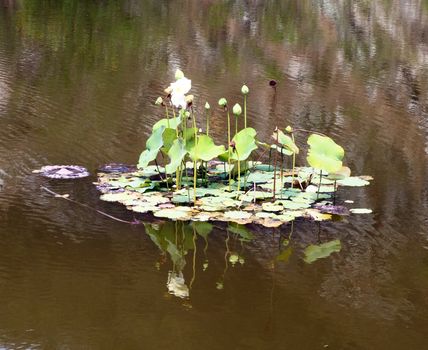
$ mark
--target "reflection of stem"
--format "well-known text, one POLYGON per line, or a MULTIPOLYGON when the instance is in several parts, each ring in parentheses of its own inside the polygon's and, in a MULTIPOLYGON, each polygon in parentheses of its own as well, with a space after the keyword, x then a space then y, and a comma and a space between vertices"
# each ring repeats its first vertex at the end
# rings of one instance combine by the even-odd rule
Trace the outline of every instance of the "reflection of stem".
POLYGON ((194 226, 193 228, 193 246, 194 250, 193 257, 193 266, 192 264, 193 269, 193 273, 192 278, 189 285, 189 289, 193 288, 192 287, 192 285, 196 277, 196 256, 197 252, 196 241, 196 231, 194 226))
MULTIPOLYGON (((291 188, 293 188, 294 181, 295 163, 296 159, 296 155, 294 151, 293 150, 292 171, 292 179, 291 188)), ((294 134, 292 133, 291 135, 293 143, 295 143, 294 134)))
POLYGON ((222 280, 224 284, 224 279, 227 271, 228 269, 228 256, 230 253, 229 247, 228 244, 230 236, 229 235, 229 231, 227 230, 226 229, 227 233, 227 237, 225 241, 226 250, 225 253, 224 257, 225 263, 225 267, 223 272, 222 279, 222 280))
POLYGON ((230 118, 229 111, 227 111, 228 130, 228 162, 229 180, 229 186, 228 188, 230 192, 231 188, 231 170, 230 161, 231 153, 230 144, 231 140, 230 125, 230 118))

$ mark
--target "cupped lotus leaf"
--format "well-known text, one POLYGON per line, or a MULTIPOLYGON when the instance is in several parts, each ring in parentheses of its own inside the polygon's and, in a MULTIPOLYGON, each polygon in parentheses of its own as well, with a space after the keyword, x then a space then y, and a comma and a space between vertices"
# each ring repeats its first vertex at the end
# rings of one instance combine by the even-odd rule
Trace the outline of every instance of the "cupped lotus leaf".
POLYGON ((284 208, 281 203, 277 203, 265 202, 267 203, 263 203, 262 206, 263 211, 272 212, 279 212, 283 210, 284 208))
POLYGON ((315 134, 311 134, 307 141, 310 147, 308 151, 307 162, 314 168, 331 173, 332 172, 336 172, 340 170, 342 166, 342 160, 344 156, 344 149, 333 141, 330 137, 322 136, 315 134))
POLYGON ((315 209, 307 209, 305 213, 305 214, 311 218, 315 221, 322 221, 331 220, 332 216, 333 215, 321 213, 319 210, 315 209))
POLYGON ((209 161, 217 157, 221 154, 225 152, 225 147, 222 145, 217 147, 212 139, 212 138, 206 135, 199 135, 197 144, 188 152, 192 160, 196 161, 198 160, 209 161))
POLYGON ((338 181, 337 182, 338 185, 342 186, 359 187, 366 186, 370 184, 369 181, 362 179, 359 177, 348 177, 348 178, 338 181))
POLYGON ((152 130, 154 131, 159 128, 161 127, 174 129, 178 128, 176 127, 181 124, 181 116, 176 116, 178 117, 166 119, 166 118, 160 120, 154 124, 152 130))
POLYGON ((224 214, 225 217, 229 219, 242 220, 249 219, 252 215, 251 213, 244 211, 226 211, 224 214))
POLYGON ((276 151, 282 155, 289 156, 293 155, 293 152, 283 146, 279 146, 274 144, 270 146, 270 148, 276 151))
POLYGON ((328 179, 333 180, 343 180, 350 177, 351 173, 351 169, 349 168, 350 167, 342 166, 339 170, 333 173, 329 173, 328 178, 328 179))
POLYGON ((299 153, 299 149, 294 142, 291 137, 290 137, 280 130, 278 129, 273 133, 272 138, 280 144, 291 152, 297 154, 299 153))
POLYGON ((149 138, 146 143, 146 149, 141 153, 137 167, 140 168, 145 168, 151 161, 155 160, 161 147, 163 146, 163 140, 162 136, 166 126, 160 126, 159 128, 155 129, 152 134, 149 138))
POLYGON ((341 244, 340 240, 334 240, 329 242, 318 245, 311 245, 307 247, 304 251, 304 255, 305 255, 304 261, 307 263, 312 263, 317 260, 323 258, 329 257, 332 253, 336 252, 340 252, 341 248, 341 244))
POLYGON ((350 212, 354 214, 369 214, 373 212, 372 209, 362 208, 352 208, 354 209, 350 209, 350 212))
POLYGON ((251 128, 245 128, 240 131, 233 137, 232 141, 235 145, 235 147, 230 149, 231 155, 231 159, 237 161, 239 160, 242 161, 246 160, 257 147, 255 137, 257 133, 255 129, 251 128))
POLYGON ((168 174, 175 173, 182 162, 187 153, 186 147, 184 142, 182 138, 178 138, 180 139, 175 139, 170 149, 169 150, 168 155, 170 159, 170 163, 166 165, 165 169, 168 174))
POLYGON ((172 147, 173 143, 177 138, 177 131, 174 129, 170 128, 166 128, 164 131, 162 136, 163 140, 163 145, 161 149, 164 154, 167 154, 171 147, 172 147))

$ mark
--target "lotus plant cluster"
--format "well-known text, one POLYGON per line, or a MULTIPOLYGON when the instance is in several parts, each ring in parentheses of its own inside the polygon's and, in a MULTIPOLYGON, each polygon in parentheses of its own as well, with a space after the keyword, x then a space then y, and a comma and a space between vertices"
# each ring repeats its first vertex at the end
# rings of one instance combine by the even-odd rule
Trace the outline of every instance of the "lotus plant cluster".
MULTIPOLYGON (((252 189, 248 178, 254 167, 254 152, 259 149, 262 154, 269 153, 269 167, 274 166, 273 201, 278 190, 284 188, 284 157, 290 157, 292 177, 290 188, 299 187, 303 189, 303 185, 296 175, 296 156, 300 153, 295 141, 295 133, 308 131, 300 129, 293 129, 290 125, 283 129, 276 127, 272 135, 272 144, 258 140, 256 130, 248 125, 247 116, 247 107, 250 90, 246 84, 241 87, 242 100, 232 105, 225 98, 221 98, 217 104, 227 123, 227 145, 217 145, 210 134, 210 125, 212 108, 208 100, 204 106, 205 123, 201 124, 194 107, 195 99, 190 93, 192 83, 180 69, 175 72, 175 80, 165 90, 165 96, 157 98, 155 104, 164 108, 165 117, 154 124, 151 135, 146 142, 146 149, 141 153, 137 167, 143 169, 153 162, 160 170, 158 161, 162 160, 164 171, 158 170, 161 181, 168 190, 172 192, 187 188, 190 202, 190 188, 193 187, 192 201, 196 202, 197 186, 206 186, 210 181, 225 182, 230 192, 235 192, 237 196, 252 189), (213 174, 208 171, 212 164, 223 165, 223 171, 213 174), (243 117, 243 123, 239 121, 243 117), (238 127, 243 124, 243 128, 238 127)), ((323 175, 327 174, 332 181, 340 180, 350 175, 350 170, 342 164, 345 151, 330 138, 322 134, 309 132, 307 163, 316 170, 314 174, 319 177, 319 191, 323 175)))

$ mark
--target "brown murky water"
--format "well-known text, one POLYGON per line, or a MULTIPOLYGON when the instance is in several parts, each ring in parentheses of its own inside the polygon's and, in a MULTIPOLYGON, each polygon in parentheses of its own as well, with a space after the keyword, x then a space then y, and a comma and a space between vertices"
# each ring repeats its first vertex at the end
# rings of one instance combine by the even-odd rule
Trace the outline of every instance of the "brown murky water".
MULTIPOLYGON (((359 1, 337 0, 303 1, 287 0, 207 1, 193 0, 52 1, 38 0, 1 0, 0 15, 0 177, 3 183, 0 193, 0 349, 425 349, 428 338, 428 153, 428 2, 421 0, 359 1), (281 244, 292 228, 276 230, 255 229, 251 240, 245 242, 221 224, 204 239, 188 226, 165 225, 153 232, 115 222, 67 202, 53 198, 40 190, 40 184, 120 217, 133 219, 123 208, 100 202, 90 179, 68 182, 42 179, 30 171, 45 164, 78 163, 94 171, 98 165, 109 162, 136 163, 152 123, 163 115, 152 103, 170 81, 177 66, 191 78, 197 105, 201 110, 206 99, 214 106, 219 97, 240 101, 239 89, 244 81, 250 86, 250 115, 261 139, 268 139, 274 125, 315 129, 330 135, 347 150, 346 163, 357 173, 375 176, 371 187, 342 191, 339 199, 355 199, 355 206, 373 208, 373 214, 329 223, 295 223, 289 248, 281 244), (340 238, 342 251, 311 264, 304 263, 302 250, 308 245, 340 238), (183 277, 190 297, 184 300, 168 293, 167 282, 172 273, 183 277), (245 260, 232 267, 230 253, 238 254, 245 260), (276 92, 266 84, 270 78, 279 81, 276 92), (165 242, 175 243, 166 252, 165 242)), ((225 140, 225 121, 217 110, 211 130, 218 140, 225 140)))

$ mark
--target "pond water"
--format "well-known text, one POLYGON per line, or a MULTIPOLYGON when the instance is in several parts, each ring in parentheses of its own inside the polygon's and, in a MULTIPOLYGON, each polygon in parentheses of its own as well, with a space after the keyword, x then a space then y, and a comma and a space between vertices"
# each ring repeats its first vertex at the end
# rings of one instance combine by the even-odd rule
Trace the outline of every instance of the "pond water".
MULTIPOLYGON (((425 0, 354 1, 348 0, 297 1, 293 0, 140 0, 92 1, 0 0, 0 6, 0 323, 0 349, 426 349, 428 320, 428 4, 425 0), (250 88, 249 105, 250 123, 258 129, 260 138, 268 140, 274 127, 290 125, 327 133, 346 149, 346 162, 356 174, 369 174, 375 179, 369 187, 340 191, 339 200, 353 199, 356 207, 372 208, 373 215, 354 215, 328 223, 299 222, 276 230, 251 227, 246 240, 220 223, 204 238, 187 225, 125 225, 41 191, 41 185, 116 216, 130 220, 134 217, 121 206, 99 201, 93 178, 69 181, 47 180, 30 172, 47 164, 81 164, 93 173, 99 165, 111 162, 136 163, 152 124, 164 114, 153 103, 173 77, 178 66, 192 79, 195 104, 201 111, 207 98, 213 107, 223 95, 233 103, 241 100, 240 87, 245 82, 250 88), (340 239, 342 250, 310 264, 304 262, 304 247, 340 239), (268 85, 270 79, 278 80, 276 91, 268 85), (283 242, 294 230, 288 247, 283 242), (232 255, 242 257, 234 266, 232 255)), ((211 131, 219 142, 226 140, 224 116, 215 108, 211 131)))

